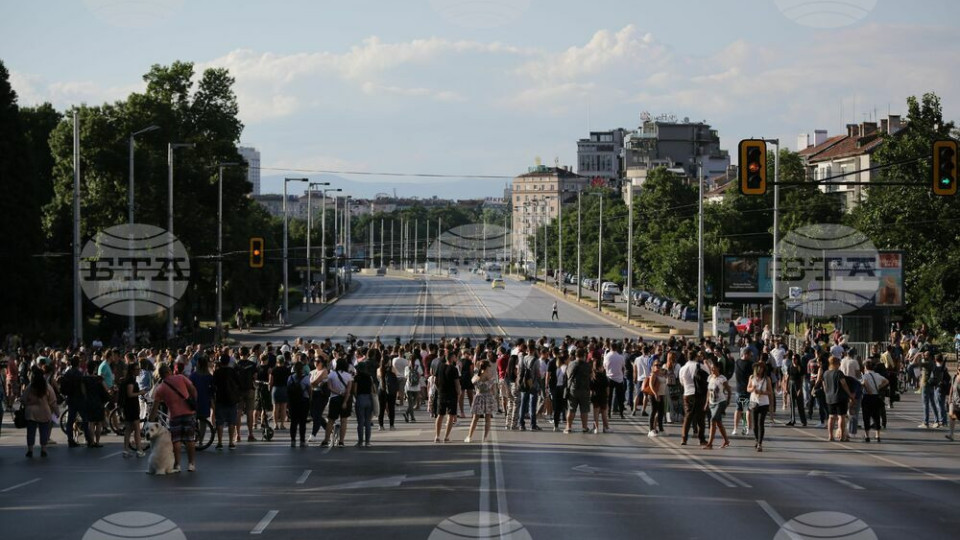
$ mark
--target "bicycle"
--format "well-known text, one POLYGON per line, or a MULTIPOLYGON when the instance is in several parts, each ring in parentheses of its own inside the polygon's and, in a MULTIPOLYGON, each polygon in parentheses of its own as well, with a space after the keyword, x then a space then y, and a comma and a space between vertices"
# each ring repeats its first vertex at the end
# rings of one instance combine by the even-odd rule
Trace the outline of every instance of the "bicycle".
POLYGON ((750 411, 749 406, 750 401, 749 398, 739 398, 738 401, 740 408, 743 412, 741 416, 741 422, 742 426, 738 426, 734 426, 734 434, 737 428, 741 427, 741 434, 746 435, 749 431, 750 427, 747 418, 749 411, 750 411))
POLYGON ((269 442, 274 436, 275 430, 271 423, 273 417, 272 408, 266 405, 270 403, 269 394, 269 389, 266 382, 262 381, 256 381, 257 389, 255 410, 259 412, 258 428, 261 433, 262 440, 269 442))
MULTIPOLYGON (((212 445, 215 435, 214 427, 208 418, 201 418, 194 416, 194 425, 195 441, 197 450, 203 451, 212 445)), ((141 409, 147 411, 141 419, 141 437, 142 441, 140 450, 145 451, 150 448, 149 435, 149 429, 150 423, 148 414, 152 407, 152 402, 140 395, 141 409)), ((169 428, 169 414, 162 410, 158 410, 157 415, 159 424, 165 428, 169 428)), ((132 439, 129 445, 129 449, 134 451, 139 450, 133 446, 132 439)))

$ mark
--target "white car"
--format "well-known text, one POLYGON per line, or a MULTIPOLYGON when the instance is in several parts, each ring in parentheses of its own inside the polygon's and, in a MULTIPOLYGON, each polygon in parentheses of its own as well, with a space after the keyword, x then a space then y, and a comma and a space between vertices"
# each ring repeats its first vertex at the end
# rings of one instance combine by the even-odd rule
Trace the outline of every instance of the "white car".
POLYGON ((491 284, 491 288, 494 289, 505 289, 505 282, 502 278, 497 278, 492 280, 491 284))

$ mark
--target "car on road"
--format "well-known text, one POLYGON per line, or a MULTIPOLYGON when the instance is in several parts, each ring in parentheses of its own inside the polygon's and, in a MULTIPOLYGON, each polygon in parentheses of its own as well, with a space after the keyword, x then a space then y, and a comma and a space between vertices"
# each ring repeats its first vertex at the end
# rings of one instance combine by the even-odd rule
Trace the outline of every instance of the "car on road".
POLYGON ((491 281, 491 288, 494 289, 505 289, 505 281, 501 278, 496 278, 491 281))
POLYGON ((754 322, 753 320, 748 317, 741 317, 734 320, 734 324, 735 324, 738 332, 742 334, 749 333, 754 322))
POLYGON ((448 269, 448 274, 452 276, 453 275, 457 275, 458 273, 458 271, 456 267, 451 267, 449 268, 448 269))

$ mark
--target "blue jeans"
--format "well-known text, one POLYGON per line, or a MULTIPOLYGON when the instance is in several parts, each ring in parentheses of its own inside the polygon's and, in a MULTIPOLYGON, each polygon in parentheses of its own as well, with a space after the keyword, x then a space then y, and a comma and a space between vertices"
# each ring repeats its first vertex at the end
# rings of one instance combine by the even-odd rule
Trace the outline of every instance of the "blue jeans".
POLYGON ((521 392, 521 408, 520 412, 519 425, 523 428, 525 419, 529 410, 531 425, 531 427, 537 427, 537 419, 536 419, 539 394, 536 390, 532 392, 521 392))
POLYGON ((938 410, 938 401, 937 403, 935 388, 931 385, 922 387, 921 391, 923 404, 924 404, 924 424, 931 424, 930 415, 931 407, 933 410, 933 421, 936 422, 941 416, 938 410))
POLYGON ((946 395, 948 392, 943 391, 938 388, 935 392, 935 398, 937 405, 939 409, 939 420, 942 424, 947 425, 947 418, 946 395))
POLYGON ((372 397, 370 394, 357 394, 356 399, 355 410, 357 418, 357 422, 358 442, 364 442, 369 443, 371 435, 373 410, 372 397))

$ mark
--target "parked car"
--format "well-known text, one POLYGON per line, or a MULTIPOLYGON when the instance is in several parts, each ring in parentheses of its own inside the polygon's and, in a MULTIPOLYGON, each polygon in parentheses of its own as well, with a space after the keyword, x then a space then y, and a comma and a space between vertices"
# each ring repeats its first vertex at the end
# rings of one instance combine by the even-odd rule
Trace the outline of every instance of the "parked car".
POLYGON ((449 267, 448 270, 448 274, 452 276, 458 274, 458 269, 455 267, 449 267))

